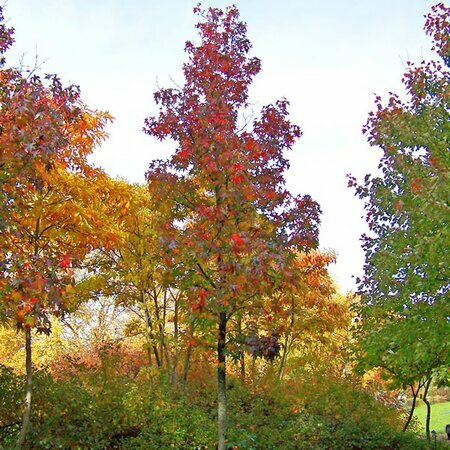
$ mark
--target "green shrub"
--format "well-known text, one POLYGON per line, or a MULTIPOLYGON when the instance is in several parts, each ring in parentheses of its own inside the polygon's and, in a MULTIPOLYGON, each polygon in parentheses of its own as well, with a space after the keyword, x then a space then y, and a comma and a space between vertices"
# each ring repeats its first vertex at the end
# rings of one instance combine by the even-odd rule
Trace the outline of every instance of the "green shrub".
POLYGON ((241 449, 275 449, 342 450, 399 449, 410 450, 424 448, 424 442, 412 433, 402 433, 397 411, 379 404, 368 394, 351 382, 323 378, 314 380, 309 380, 310 384, 298 383, 287 387, 283 384, 275 385, 270 389, 258 389, 252 393, 244 387, 237 387, 231 390, 229 395, 230 411, 230 443, 241 449))
POLYGON ((201 407, 182 398, 177 399, 170 396, 166 398, 152 396, 146 405, 145 418, 145 423, 138 437, 127 438, 120 441, 121 448, 126 449, 200 449, 213 448, 216 435, 216 421, 207 409, 201 407))
MULTIPOLYGON (((40 449, 104 449, 108 447, 122 436, 130 433, 131 428, 136 435, 136 430, 140 430, 144 415, 143 404, 144 386, 126 379, 117 377, 110 380, 106 385, 88 386, 82 384, 81 380, 74 378, 62 380, 55 380, 46 372, 36 372, 34 376, 31 427, 28 442, 31 448, 40 449)), ((15 435, 9 438, 12 443, 17 436, 17 429, 15 435)), ((10 444, 0 441, 6 448, 10 448, 10 444)))
MULTIPOLYGON (((158 380, 153 379, 151 384, 114 375, 106 379, 96 375, 55 380, 46 372, 37 372, 34 377, 32 427, 29 438, 30 448, 37 449, 193 449, 213 449, 216 445, 216 392, 208 384, 188 386, 186 394, 168 385, 163 376, 158 380)), ((398 412, 379 404, 368 394, 351 382, 324 378, 307 380, 293 384, 275 384, 269 388, 251 388, 230 377, 228 394, 229 410, 229 445, 248 450, 375 450, 392 449, 409 450, 425 448, 425 442, 411 433, 400 433, 398 412)), ((24 380, 7 369, 0 367, 0 418, 2 424, 19 419, 24 380)), ((19 428, 13 428, 0 435, 0 448, 12 448, 19 428)))
POLYGON ((0 364, 0 448, 7 448, 12 446, 15 441, 17 433, 20 427, 21 415, 21 406, 23 402, 24 388, 24 381, 23 377, 19 377, 10 369, 0 364))

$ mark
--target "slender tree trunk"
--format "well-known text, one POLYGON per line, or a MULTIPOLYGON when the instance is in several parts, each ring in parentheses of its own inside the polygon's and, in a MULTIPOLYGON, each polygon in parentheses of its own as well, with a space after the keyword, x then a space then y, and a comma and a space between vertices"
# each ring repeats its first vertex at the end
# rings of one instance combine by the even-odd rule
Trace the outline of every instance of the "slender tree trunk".
POLYGON ((161 365, 158 367, 162 367, 163 362, 165 362, 168 368, 169 363, 168 358, 167 347, 165 341, 165 333, 164 328, 165 314, 164 310, 166 301, 166 291, 164 292, 163 307, 163 317, 161 317, 161 307, 158 301, 158 297, 161 292, 161 289, 158 291, 154 288, 152 297, 154 302, 156 323, 158 328, 159 338, 159 351, 160 361, 161 365))
POLYGON ((426 405, 427 409, 426 420, 426 428, 425 426, 426 433, 426 437, 429 444, 431 439, 430 430, 431 409, 430 401, 427 398, 428 391, 431 384, 432 378, 429 378, 426 383, 423 396, 423 400, 426 405))
MULTIPOLYGON (((16 444, 18 449, 24 448, 25 441, 30 425, 31 410, 32 390, 32 347, 31 326, 25 326, 25 339, 26 361, 26 378, 25 399, 23 407, 22 424, 21 430, 16 444)), ((40 215, 36 221, 34 236, 34 257, 36 258, 39 253, 40 220, 40 215)))
POLYGON ((217 350, 218 362, 217 374, 218 388, 218 450, 226 450, 227 422, 227 405, 226 382, 226 356, 225 352, 226 346, 226 333, 227 321, 226 312, 221 312, 219 315, 219 329, 217 350))
MULTIPOLYGON (((149 342, 147 342, 146 349, 147 350, 148 366, 149 370, 151 369, 152 365, 152 361, 151 346, 149 342)), ((149 341, 148 338, 147 341, 149 341)))
POLYGON ((178 382, 178 350, 179 352, 178 345, 179 328, 178 324, 179 304, 178 299, 179 301, 179 296, 173 296, 174 302, 174 335, 173 333, 174 339, 173 359, 172 378, 172 382, 175 386, 178 382))
MULTIPOLYGON (((183 371, 183 389, 186 390, 187 384, 188 374, 190 365, 190 361, 192 352, 192 346, 188 346, 186 352, 183 371)), ((194 332, 194 324, 192 320, 191 319, 189 326, 188 337, 193 338, 194 332)))
POLYGON ((407 429, 412 419, 416 404, 417 398, 419 392, 420 386, 420 382, 419 382, 417 390, 414 389, 414 385, 410 385, 411 392, 413 396, 413 399, 411 407, 408 418, 404 426, 402 431, 405 432, 407 429))
POLYGON ((245 384, 246 378, 246 373, 245 358, 245 354, 242 350, 242 352, 240 355, 239 362, 240 360, 240 379, 243 384, 245 384))
POLYGON ((159 369, 161 366, 161 360, 156 344, 155 346, 155 342, 153 334, 153 326, 151 318, 150 313, 144 299, 142 299, 142 303, 144 307, 145 316, 146 320, 147 337, 147 341, 149 348, 152 348, 154 353, 157 366, 159 369))
POLYGON ((189 346, 186 351, 185 359, 184 363, 183 374, 183 388, 186 389, 187 383, 188 375, 190 364, 190 360, 192 352, 192 348, 193 347, 189 346))
POLYGON ((288 352, 289 340, 288 333, 286 333, 285 336, 282 355, 280 362, 278 373, 278 380, 281 380, 283 375, 284 369, 286 362, 288 352))
POLYGON ((20 449, 24 448, 25 439, 29 429, 30 422, 31 408, 32 386, 32 353, 31 330, 32 329, 28 326, 25 327, 26 359, 26 389, 22 420, 22 425, 19 437, 17 443, 17 448, 20 449))
POLYGON ((255 386, 256 378, 256 357, 254 356, 252 356, 252 360, 250 372, 250 379, 252 380, 252 384, 253 388, 255 386))
POLYGON ((295 305, 294 298, 292 298, 291 303, 291 315, 290 319, 289 330, 286 331, 285 336, 285 340, 283 348, 283 352, 282 357, 280 363, 278 374, 278 380, 281 380, 283 375, 284 369, 286 364, 287 356, 290 350, 290 347, 292 344, 293 339, 292 334, 294 328, 295 320, 295 305), (291 341, 289 343, 289 337, 291 337, 291 341))
POLYGON ((246 377, 245 354, 244 349, 244 341, 242 337, 242 319, 243 318, 239 317, 237 322, 237 326, 238 336, 239 336, 242 343, 242 346, 239 357, 240 379, 243 385, 244 383, 245 385, 246 377))
POLYGON ((157 365, 158 368, 161 368, 162 365, 158 350, 156 345, 154 343, 152 346, 155 358, 157 365))
POLYGON ((166 364, 167 369, 169 374, 169 379, 170 377, 170 359, 169 355, 168 342, 167 342, 165 329, 166 329, 167 306, 167 289, 164 290, 163 299, 163 308, 162 323, 160 327, 161 338, 161 342, 164 353, 163 353, 165 358, 166 364))

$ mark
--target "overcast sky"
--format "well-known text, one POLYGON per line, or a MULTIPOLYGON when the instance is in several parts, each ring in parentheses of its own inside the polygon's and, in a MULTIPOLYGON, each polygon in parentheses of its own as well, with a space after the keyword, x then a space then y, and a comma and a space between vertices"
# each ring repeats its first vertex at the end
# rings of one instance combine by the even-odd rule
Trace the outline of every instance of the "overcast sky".
MULTIPOLYGON (((338 251, 338 263, 330 270, 341 288, 347 290, 355 288, 353 275, 361 275, 363 260, 359 237, 366 230, 361 203, 347 187, 346 174, 351 173, 360 178, 368 172, 375 172, 379 155, 377 150, 368 146, 361 130, 373 105, 375 93, 387 98, 389 91, 402 93, 401 78, 408 60, 419 62, 430 57, 430 39, 423 33, 424 16, 436 2, 421 0, 234 0, 248 26, 248 35, 253 45, 251 55, 262 59, 262 69, 250 90, 252 107, 256 113, 264 105, 285 96, 291 103, 291 120, 302 128, 303 135, 289 155, 291 166, 288 176, 288 186, 293 193, 310 193, 322 206, 321 247, 338 251)), ((143 182, 146 169, 152 159, 166 157, 174 148, 174 144, 158 142, 142 133, 143 118, 156 113, 152 95, 158 85, 164 87, 183 82, 181 67, 185 60, 184 41, 196 39, 194 8, 198 1, 182 0, 7 0, 5 15, 16 30, 16 42, 9 57, 9 64, 17 63, 23 54, 28 64, 33 65, 36 55, 42 64, 42 72, 59 74, 63 81, 80 84, 84 101, 93 109, 108 110, 116 119, 109 128, 110 138, 94 155, 93 160, 113 176, 120 176, 134 182, 143 182)), ((205 1, 202 5, 225 7, 230 3, 222 1, 205 1)))

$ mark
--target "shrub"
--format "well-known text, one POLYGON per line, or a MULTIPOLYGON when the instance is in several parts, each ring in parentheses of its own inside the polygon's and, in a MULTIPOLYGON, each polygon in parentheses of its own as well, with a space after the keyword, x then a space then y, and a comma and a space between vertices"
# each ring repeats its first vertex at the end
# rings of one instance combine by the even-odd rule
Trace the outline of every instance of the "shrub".
MULTIPOLYGON (((216 444, 216 393, 210 382, 195 382, 188 386, 186 393, 169 385, 166 374, 162 373, 159 379, 156 375, 150 383, 144 380, 135 380, 117 375, 104 378, 101 372, 93 370, 89 375, 55 380, 48 372, 35 373, 32 421, 29 443, 32 449, 157 449, 213 449, 216 444)), ((425 448, 425 442, 411 433, 401 433, 398 412, 378 403, 352 381, 319 377, 303 378, 302 382, 295 380, 286 384, 252 387, 240 384, 239 380, 229 377, 229 444, 243 450, 283 449, 288 450, 367 450, 398 449, 408 450, 425 448)), ((22 398, 23 380, 8 369, 0 367, 0 418, 2 425, 18 419, 22 398)), ((0 435, 0 447, 12 449, 18 430, 14 427, 0 435)))
POLYGON ((166 395, 161 395, 161 392, 153 392, 146 404, 144 413, 145 421, 141 431, 137 437, 125 438, 120 441, 120 448, 127 449, 200 449, 213 448, 216 436, 216 421, 212 410, 189 400, 189 398, 172 392, 165 392, 166 395))
POLYGON ((19 430, 21 418, 21 407, 23 400, 23 393, 24 379, 14 374, 12 370, 0 364, 0 444, 0 448, 12 446, 17 432, 19 430))

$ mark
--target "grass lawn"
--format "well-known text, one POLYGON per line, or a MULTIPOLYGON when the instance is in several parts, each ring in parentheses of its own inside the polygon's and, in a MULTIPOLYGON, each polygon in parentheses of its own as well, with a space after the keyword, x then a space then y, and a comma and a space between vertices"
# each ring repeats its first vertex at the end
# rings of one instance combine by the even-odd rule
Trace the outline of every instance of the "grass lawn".
MULTIPOLYGON (((445 433, 445 428, 446 424, 450 424, 450 402, 445 402, 441 403, 437 403, 431 404, 431 416, 430 429, 435 431, 439 434, 445 433)), ((423 426, 425 429, 426 411, 426 405, 421 401, 419 401, 414 413, 415 415, 423 426)))

